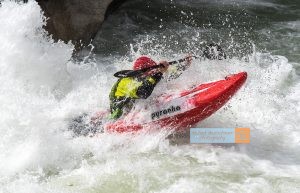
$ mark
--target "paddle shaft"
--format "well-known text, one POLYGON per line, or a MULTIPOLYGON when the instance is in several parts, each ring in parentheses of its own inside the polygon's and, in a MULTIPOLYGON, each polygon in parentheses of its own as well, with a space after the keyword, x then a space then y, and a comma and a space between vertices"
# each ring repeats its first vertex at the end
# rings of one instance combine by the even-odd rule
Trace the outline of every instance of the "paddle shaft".
MULTIPOLYGON (((159 68, 163 68, 164 66, 163 64, 160 64, 153 66, 139 70, 138 71, 146 72, 151 70, 159 68)), ((168 63, 169 65, 173 65, 176 64, 181 63, 187 60, 189 58, 185 58, 177 60, 169 62, 168 63)))
MULTIPOLYGON (((152 70, 155 69, 164 67, 164 65, 163 64, 160 64, 146 68, 138 70, 123 70, 118 72, 114 74, 114 76, 120 78, 129 77, 133 77, 138 76, 144 73, 152 70)), ((173 65, 176 64, 181 63, 189 59, 189 57, 187 57, 185 58, 169 62, 168 63, 169 65, 173 65)), ((190 57, 197 58, 201 58, 197 56, 192 56, 190 57)))

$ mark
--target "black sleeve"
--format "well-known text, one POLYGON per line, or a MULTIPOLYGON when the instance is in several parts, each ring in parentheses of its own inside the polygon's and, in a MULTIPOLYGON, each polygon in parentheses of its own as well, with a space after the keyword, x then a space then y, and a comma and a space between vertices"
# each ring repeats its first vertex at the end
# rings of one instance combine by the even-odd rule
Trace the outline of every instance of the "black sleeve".
POLYGON ((136 93, 138 97, 145 99, 149 97, 153 91, 155 86, 156 86, 156 85, 162 78, 163 74, 159 72, 152 76, 150 77, 152 78, 156 81, 153 83, 146 79, 142 80, 142 84, 138 89, 136 93))

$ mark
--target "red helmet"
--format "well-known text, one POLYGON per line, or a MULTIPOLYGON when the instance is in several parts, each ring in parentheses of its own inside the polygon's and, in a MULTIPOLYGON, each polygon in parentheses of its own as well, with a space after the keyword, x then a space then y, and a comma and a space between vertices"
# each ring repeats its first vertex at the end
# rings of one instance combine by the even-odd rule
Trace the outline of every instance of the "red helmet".
POLYGON ((154 61, 150 58, 146 56, 141 56, 143 57, 140 57, 137 59, 136 60, 134 63, 133 68, 134 70, 138 70, 153 66, 157 65, 155 61, 154 61))

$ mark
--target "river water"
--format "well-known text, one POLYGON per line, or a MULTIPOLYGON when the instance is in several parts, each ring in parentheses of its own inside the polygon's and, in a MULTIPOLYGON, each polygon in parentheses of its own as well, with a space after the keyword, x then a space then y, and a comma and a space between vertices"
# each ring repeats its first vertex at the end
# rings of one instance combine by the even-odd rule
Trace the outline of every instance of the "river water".
POLYGON ((55 42, 43 31, 44 18, 38 5, 33 1, 23 4, 5 0, 0 8, 0 135, 0 193, 56 193, 142 192, 300 192, 300 79, 300 1, 284 0, 200 0, 141 1, 133 0, 125 3, 107 19, 91 46, 92 52, 84 51, 82 60, 72 60, 72 51, 74 47, 71 43, 55 42), (247 70, 249 76, 247 82, 229 103, 209 118, 198 124, 198 127, 251 127, 251 143, 247 145, 235 145, 227 146, 176 144, 170 142, 165 131, 133 135, 101 134, 96 137, 74 137, 68 129, 68 124, 72 118, 86 112, 93 113, 99 110, 108 108, 108 92, 116 79, 111 76, 117 70, 130 68, 133 60, 141 54, 146 54, 157 60, 164 59, 168 60, 179 59, 187 53, 200 54, 205 44, 212 42, 220 43, 230 58, 222 61, 193 61, 192 66, 177 79, 170 81, 163 80, 154 91, 154 96, 164 92, 168 93, 200 83, 221 79, 228 74, 247 70))

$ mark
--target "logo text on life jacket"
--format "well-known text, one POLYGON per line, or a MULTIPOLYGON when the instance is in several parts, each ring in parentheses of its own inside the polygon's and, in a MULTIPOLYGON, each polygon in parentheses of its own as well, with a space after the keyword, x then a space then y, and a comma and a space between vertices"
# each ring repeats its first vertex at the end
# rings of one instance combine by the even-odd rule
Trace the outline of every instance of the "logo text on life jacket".
POLYGON ((170 114, 181 110, 181 107, 179 106, 172 106, 167 109, 165 109, 152 113, 151 116, 152 120, 157 119, 161 118, 160 117, 160 116, 170 114))

